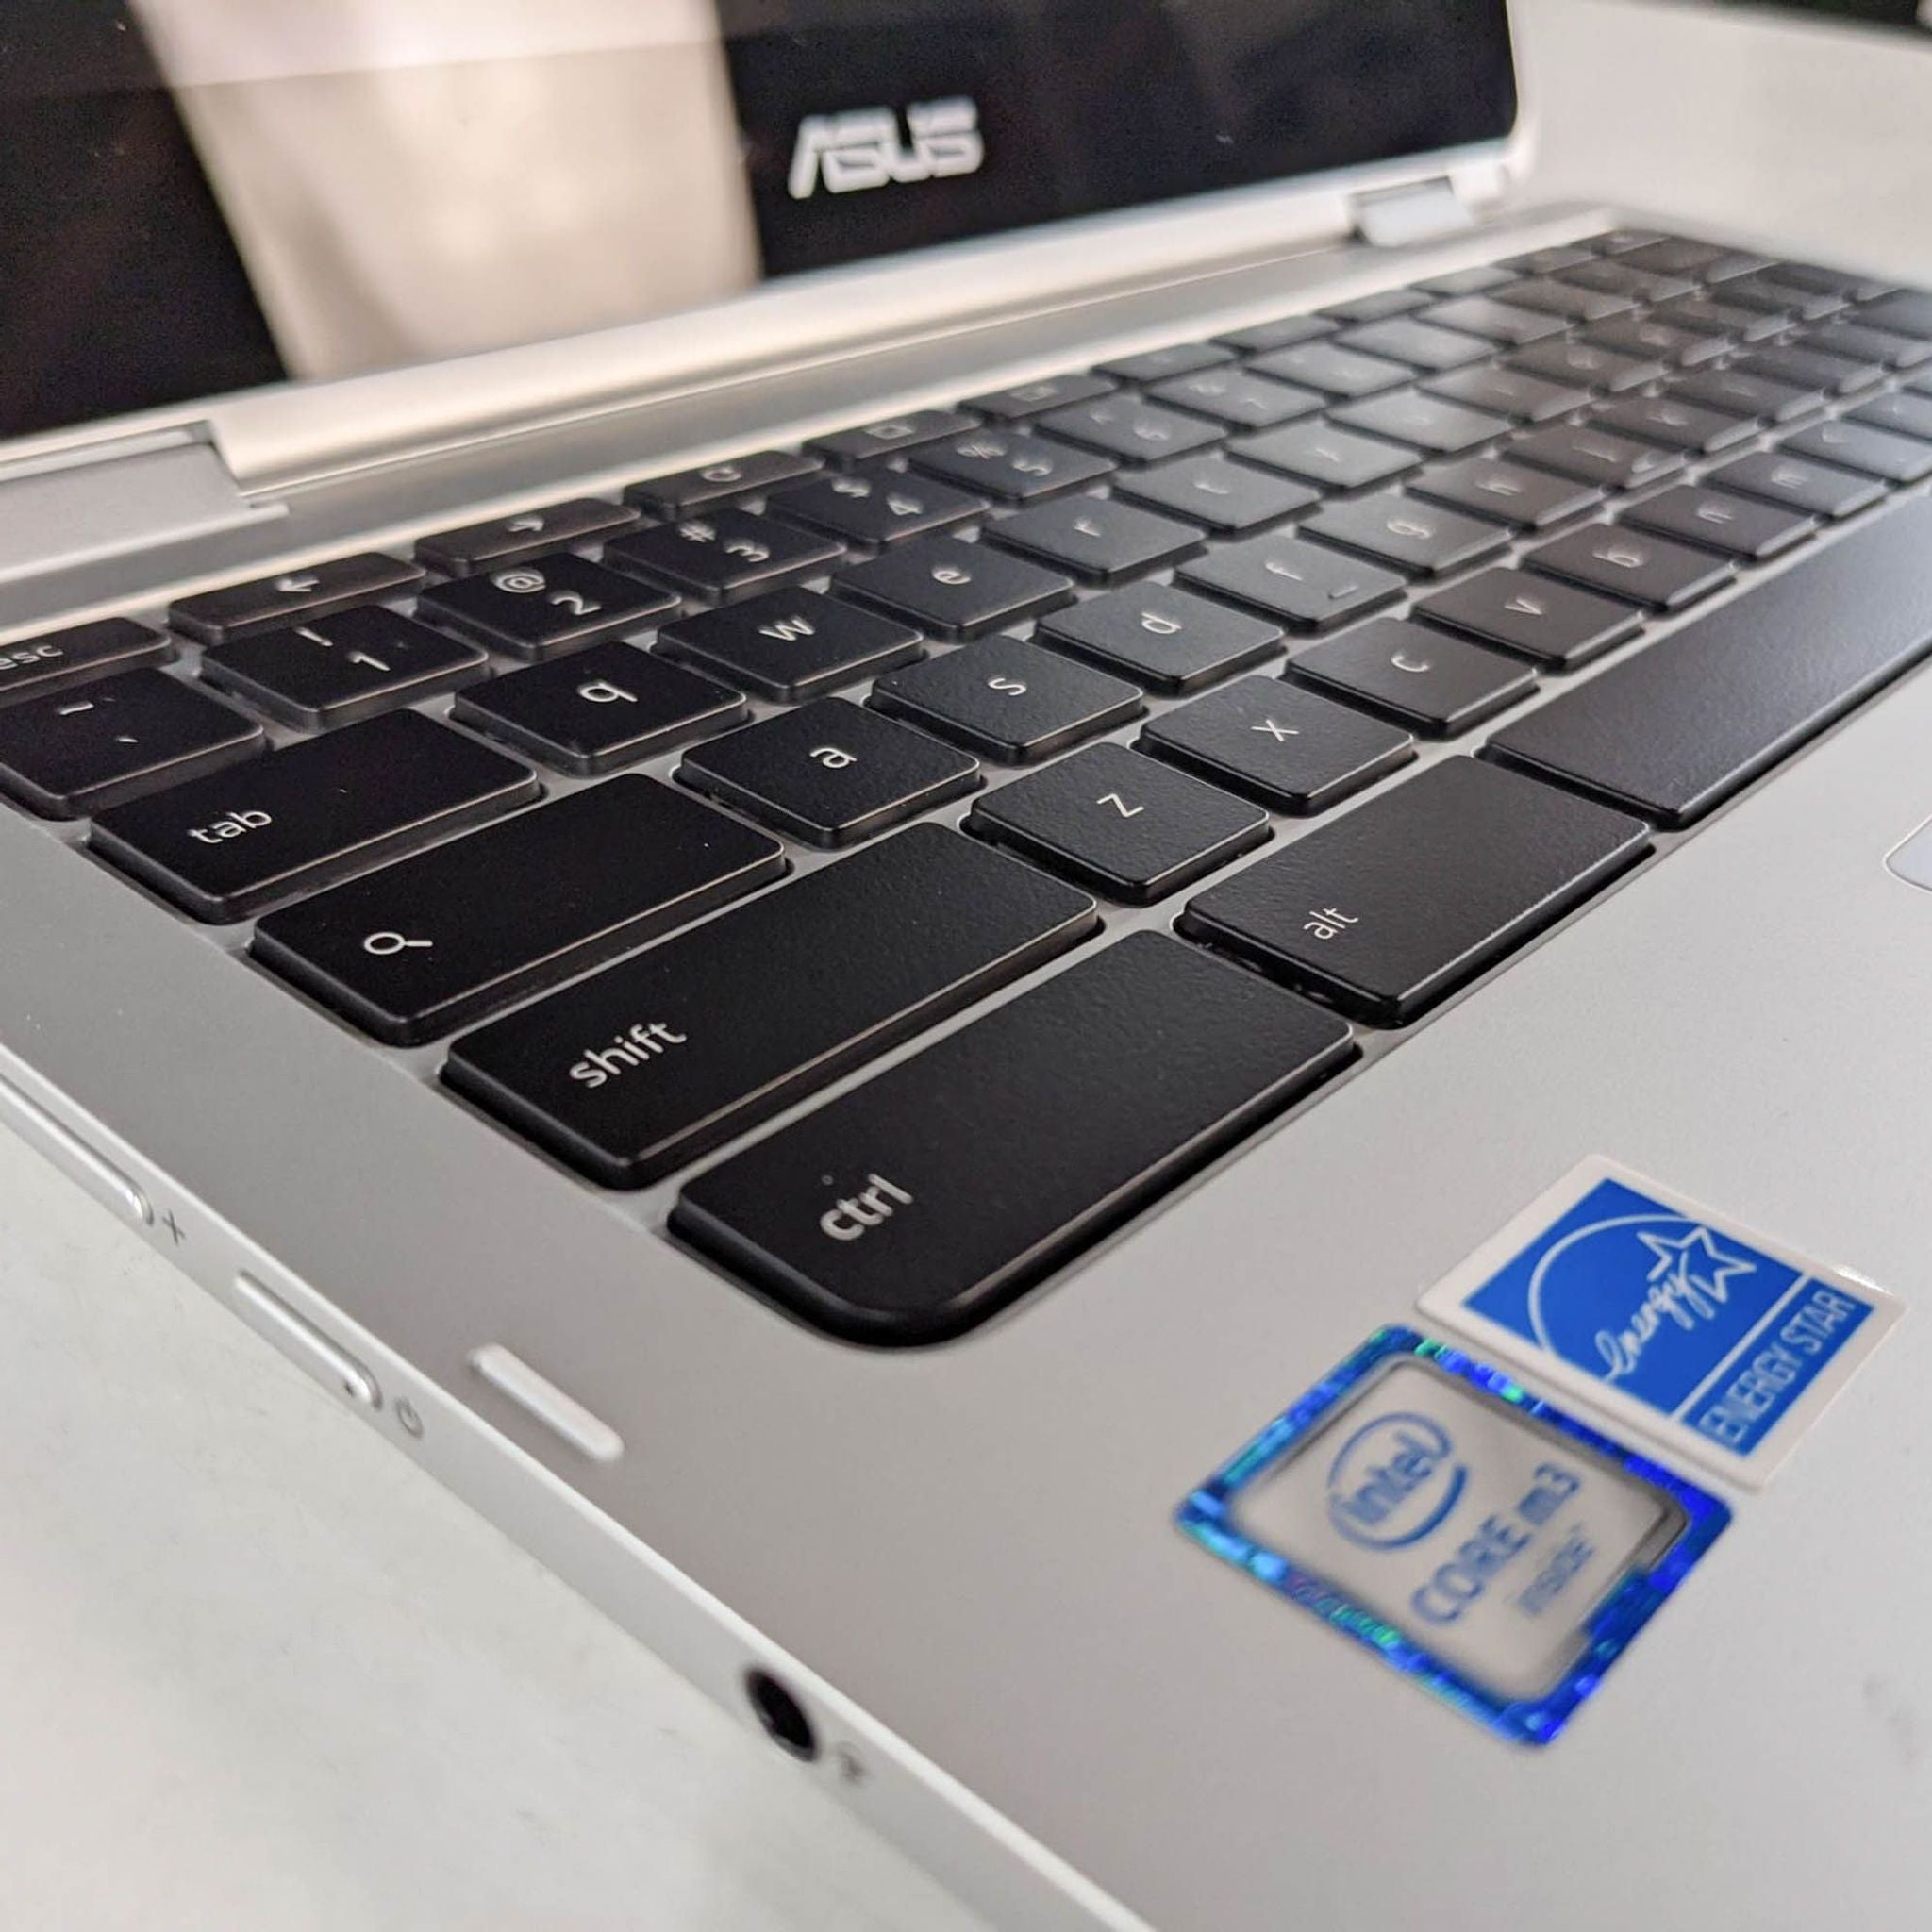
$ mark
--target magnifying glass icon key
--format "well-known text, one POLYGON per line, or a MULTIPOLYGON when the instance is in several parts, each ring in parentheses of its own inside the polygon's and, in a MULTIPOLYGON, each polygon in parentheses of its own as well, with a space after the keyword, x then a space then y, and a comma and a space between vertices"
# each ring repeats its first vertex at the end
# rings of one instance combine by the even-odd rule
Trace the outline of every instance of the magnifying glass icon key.
POLYGON ((362 942, 362 950, 375 957, 391 957, 411 949, 432 949, 433 941, 424 939, 412 939, 392 931, 378 931, 366 936, 362 942))

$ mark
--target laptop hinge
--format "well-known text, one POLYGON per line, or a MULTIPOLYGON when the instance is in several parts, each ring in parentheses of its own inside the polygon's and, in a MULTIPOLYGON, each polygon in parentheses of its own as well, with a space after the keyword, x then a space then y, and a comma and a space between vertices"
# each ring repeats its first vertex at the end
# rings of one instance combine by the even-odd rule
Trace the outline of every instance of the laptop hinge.
POLYGON ((244 496, 204 425, 190 425, 96 442, 0 464, 0 587, 122 556, 158 549, 288 513, 284 502, 244 496))
POLYGON ((1378 247, 1395 247, 1446 235, 1474 225, 1474 217, 1447 175, 1386 191, 1357 196, 1352 204, 1355 231, 1359 240, 1378 247))

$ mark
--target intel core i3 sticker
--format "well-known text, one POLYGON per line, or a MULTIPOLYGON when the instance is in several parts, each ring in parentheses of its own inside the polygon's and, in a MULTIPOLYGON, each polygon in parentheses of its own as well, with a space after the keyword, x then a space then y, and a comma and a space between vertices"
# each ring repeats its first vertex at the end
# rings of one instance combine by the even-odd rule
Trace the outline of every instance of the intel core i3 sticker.
POLYGON ((1407 1328, 1385 1328, 1188 1497, 1176 1519, 1195 1540, 1505 1736, 1547 1744, 1729 1521, 1724 1504, 1528 1393, 1506 1374, 1407 1328))
POLYGON ((1587 1394, 1592 1407, 1622 1418, 1732 1480, 1760 1485, 1895 1319, 1900 1304, 1881 1291, 1804 1259, 1606 1162, 1592 1161, 1577 1169, 1420 1301, 1422 1309, 1525 1365, 1539 1379, 1587 1394))

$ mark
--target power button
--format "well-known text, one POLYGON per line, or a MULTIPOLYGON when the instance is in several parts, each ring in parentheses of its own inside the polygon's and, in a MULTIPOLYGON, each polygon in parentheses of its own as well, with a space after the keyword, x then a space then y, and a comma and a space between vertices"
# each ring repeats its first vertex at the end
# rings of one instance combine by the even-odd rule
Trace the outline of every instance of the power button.
POLYGON ((60 1121, 4 1076, 0 1076, 0 1118, 91 1192, 141 1225, 151 1226, 155 1221, 154 1208, 142 1190, 120 1169, 103 1158, 60 1121))

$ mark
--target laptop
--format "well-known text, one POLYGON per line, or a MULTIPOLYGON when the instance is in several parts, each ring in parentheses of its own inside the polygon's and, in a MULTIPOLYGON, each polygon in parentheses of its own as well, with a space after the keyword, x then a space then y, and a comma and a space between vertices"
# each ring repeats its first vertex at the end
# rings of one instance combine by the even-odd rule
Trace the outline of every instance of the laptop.
POLYGON ((1932 778, 1932 295, 1777 245, 1622 210, 1507 207, 1521 127, 1502 0, 785 0, 372 10, 102 2, 11 26, 0 491, 0 1116, 375 1429, 1007 1928, 1921 1924, 1932 1869, 1919 1767, 1931 1687, 1909 1524, 1927 1505, 1924 1289, 1932 778))

